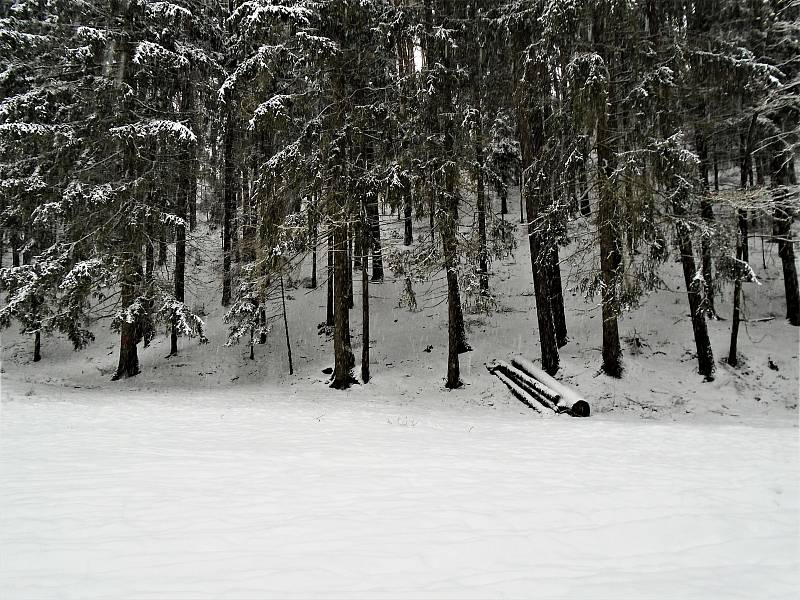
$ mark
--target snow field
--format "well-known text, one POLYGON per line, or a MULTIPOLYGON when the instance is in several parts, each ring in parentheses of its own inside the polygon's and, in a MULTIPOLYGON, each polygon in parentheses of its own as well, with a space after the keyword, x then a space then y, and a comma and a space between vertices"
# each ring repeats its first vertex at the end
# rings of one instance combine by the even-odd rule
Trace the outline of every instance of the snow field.
POLYGON ((464 411, 448 405, 407 406, 357 390, 347 394, 292 392, 275 388, 222 389, 169 398, 157 393, 74 391, 6 385, 0 415, 0 598, 431 598, 793 598, 798 589, 798 429, 559 418, 546 419, 477 407, 464 411))

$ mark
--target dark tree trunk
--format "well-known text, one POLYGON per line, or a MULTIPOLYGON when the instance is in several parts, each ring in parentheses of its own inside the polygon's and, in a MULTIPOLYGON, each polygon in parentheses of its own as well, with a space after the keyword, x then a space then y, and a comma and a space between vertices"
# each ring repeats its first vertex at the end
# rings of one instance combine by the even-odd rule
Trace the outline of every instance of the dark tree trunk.
POLYGON ((326 324, 329 328, 334 326, 334 270, 334 239, 332 231, 329 228, 328 236, 327 253, 327 297, 326 320, 326 324))
POLYGON ((333 378, 331 386, 337 389, 346 389, 353 381, 352 371, 355 361, 351 346, 348 303, 347 296, 348 283, 347 252, 347 226, 345 221, 333 225, 334 253, 334 346, 335 363, 333 378))
POLYGON ((790 195, 785 187, 792 182, 789 159, 786 153, 781 152, 773 157, 772 166, 772 178, 774 202, 774 232, 777 238, 778 246, 778 253, 782 263, 787 311, 786 316, 792 326, 800 326, 800 296, 791 228, 792 219, 790 195))
POLYGON ((311 285, 312 289, 316 289, 318 284, 317 279, 318 238, 318 225, 316 215, 316 202, 314 202, 309 210, 310 239, 312 250, 312 264, 311 285))
POLYGON ((12 267, 20 267, 20 256, 19 252, 20 240, 18 232, 16 230, 12 230, 10 238, 10 242, 12 253, 12 267))
POLYGON ((582 216, 590 216, 591 212, 589 193, 588 174, 589 162, 589 155, 588 140, 585 135, 582 142, 582 158, 581 163, 578 168, 579 172, 580 211, 582 216))
MULTIPOLYGON (((737 274, 734 284, 733 313, 729 351, 727 361, 730 366, 735 367, 738 365, 738 335, 741 318, 741 303, 743 294, 742 283, 742 276, 737 274)), ((737 242, 737 260, 747 263, 749 262, 749 252, 746 242, 748 235, 748 222, 747 211, 740 209, 737 216, 739 235, 737 242)))
POLYGON ((367 206, 368 212, 367 216, 370 226, 372 242, 372 282, 383 282, 384 278, 384 271, 382 257, 380 225, 378 206, 378 194, 371 195, 367 206))
POLYGON ((37 330, 34 335, 34 343, 33 362, 37 362, 41 361, 41 334, 40 330, 37 330))
POLYGON ((167 248, 166 225, 159 225, 158 254, 158 260, 157 262, 158 266, 165 266, 167 259, 167 248))
POLYGON ((508 194, 507 187, 503 186, 500 192, 501 208, 501 215, 505 215, 508 214, 508 209, 507 200, 508 194))
MULTIPOLYGON (((175 299, 180 302, 184 302, 185 296, 185 274, 186 252, 186 227, 182 224, 176 225, 176 252, 174 276, 174 289, 175 299)), ((177 341, 178 335, 178 316, 176 311, 172 317, 171 336, 170 355, 176 355, 178 351, 177 341)), ((186 220, 186 202, 189 199, 182 194, 178 194, 176 216, 183 220, 186 220)))
POLYGON ((403 195, 404 217, 404 245, 409 247, 413 242, 412 200, 411 187, 411 183, 408 177, 404 175, 403 178, 403 187, 402 191, 403 195))
MULTIPOLYGON (((528 237, 539 333, 543 370, 552 375, 558 371, 560 362, 551 302, 551 270, 547 268, 547 257, 545 253, 546 241, 537 221, 541 200, 539 196, 534 197, 534 192, 523 178, 520 189, 520 195, 526 210, 528 237)), ((519 114, 519 131, 522 154, 522 166, 529 169, 541 151, 544 141, 543 115, 540 108, 536 110, 530 116, 520 107, 519 114)))
MULTIPOLYGON (((369 289, 368 258, 370 248, 368 226, 366 219, 363 219, 361 228, 362 242, 361 247, 363 252, 362 257, 362 341, 361 376, 363 383, 368 383, 370 379, 370 369, 369 365, 370 355, 370 334, 369 289)), ((364 213, 366 216, 366 209, 364 213)))
POLYGON ((714 378, 715 365, 702 304, 702 296, 698 283, 695 279, 696 267, 694 258, 690 232, 685 223, 681 220, 685 215, 685 210, 680 200, 675 200, 673 207, 674 213, 678 218, 676 223, 677 237, 689 303, 700 374, 710 381, 714 378))
MULTIPOLYGON (((197 149, 193 147, 186 153, 184 167, 186 171, 180 179, 182 185, 176 197, 176 215, 181 222, 176 227, 176 244, 175 249, 176 253, 174 275, 174 292, 176 300, 183 303, 185 299, 186 234, 186 228, 184 224, 188 219, 187 210, 192 204, 197 191, 197 180, 196 176, 197 164, 197 149)), ((178 316, 176 311, 172 318, 170 355, 176 355, 178 351, 177 341, 178 333, 178 316)), ((191 112, 194 106, 191 89, 184 92, 184 108, 185 112, 191 112)))
POLYGON ((222 305, 226 307, 230 305, 231 299, 231 250, 233 215, 235 211, 235 170, 233 162, 233 133, 232 112, 229 107, 226 118, 224 140, 224 182, 222 247, 223 253, 223 276, 222 305))
MULTIPOLYGON (((703 186, 700 206, 701 210, 701 215, 707 228, 711 229, 714 219, 713 209, 709 197, 710 192, 708 147, 704 133, 699 128, 696 132, 696 145, 698 153, 701 185, 703 186)), ((704 231, 701 240, 701 254, 703 278, 705 287, 705 307, 707 314, 711 317, 715 316, 714 290, 711 251, 711 236, 710 231, 704 231)))
POLYGON ((283 318, 285 330, 285 336, 289 368, 289 374, 293 376, 293 362, 290 338, 288 328, 288 322, 286 309, 284 285, 282 272, 280 275, 280 282, 281 298, 283 318))
MULTIPOLYGON (((120 347, 118 367, 116 373, 112 379, 116 380, 134 376, 140 373, 137 348, 137 323, 123 320, 120 329, 120 347)), ((129 261, 123 267, 123 277, 121 283, 121 304, 123 312, 135 301, 138 281, 138 265, 129 261)))
POLYGON ((613 377, 621 377, 623 370, 618 325, 619 303, 617 291, 617 280, 622 262, 621 241, 617 226, 620 221, 619 202, 615 199, 612 177, 615 167, 615 150, 613 136, 613 105, 606 113, 599 116, 597 124, 597 146, 599 189, 598 218, 598 226, 600 241, 600 263, 603 286, 602 293, 602 328, 603 332, 602 357, 602 371, 613 377))
POLYGON ((548 267, 548 277, 551 287, 550 292, 551 306, 557 343, 559 349, 568 343, 568 333, 566 324, 563 291, 559 256, 557 245, 550 251, 550 263, 548 267))
POLYGON ((353 274, 353 225, 349 224, 347 227, 347 262, 346 266, 347 270, 347 303, 348 309, 354 309, 354 297, 353 274))

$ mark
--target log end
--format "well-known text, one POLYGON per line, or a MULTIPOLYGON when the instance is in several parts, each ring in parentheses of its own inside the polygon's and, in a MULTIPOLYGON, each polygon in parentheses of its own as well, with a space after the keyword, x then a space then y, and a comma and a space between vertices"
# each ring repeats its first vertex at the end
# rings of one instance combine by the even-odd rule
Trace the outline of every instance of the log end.
POLYGON ((569 414, 575 417, 590 417, 590 407, 588 403, 584 400, 579 400, 574 403, 570 409, 569 414))

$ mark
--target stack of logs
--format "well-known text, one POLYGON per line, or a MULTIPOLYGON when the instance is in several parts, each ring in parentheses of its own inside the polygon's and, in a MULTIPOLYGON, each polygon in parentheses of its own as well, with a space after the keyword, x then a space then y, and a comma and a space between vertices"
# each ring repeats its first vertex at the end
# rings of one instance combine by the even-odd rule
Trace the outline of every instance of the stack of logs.
POLYGON ((587 401, 572 390, 523 357, 513 357, 510 364, 504 361, 497 361, 491 365, 487 365, 487 369, 504 383, 516 398, 540 413, 547 409, 558 414, 564 413, 578 417, 588 417, 590 413, 590 407, 587 401))

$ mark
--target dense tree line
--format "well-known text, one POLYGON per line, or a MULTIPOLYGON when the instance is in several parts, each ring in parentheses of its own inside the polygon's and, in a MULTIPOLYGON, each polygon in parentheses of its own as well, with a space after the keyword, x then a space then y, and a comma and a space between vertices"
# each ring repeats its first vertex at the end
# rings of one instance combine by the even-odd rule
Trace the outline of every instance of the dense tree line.
POLYGON ((515 224, 508 189, 519 184, 521 217, 527 228, 543 368, 553 375, 569 335, 562 269, 577 273, 581 291, 600 300, 603 322, 601 368, 615 378, 625 373, 617 318, 660 284, 659 268, 673 256, 681 261, 700 375, 712 380, 716 365, 707 330, 721 282, 733 282, 734 306, 728 362, 735 367, 743 283, 753 278, 748 249, 750 224, 770 222, 783 267, 788 322, 800 326, 800 306, 791 224, 798 203, 795 169, 800 117, 800 6, 790 0, 636 0, 172 0, 0 0, 0 254, 11 261, 0 272, 7 296, 0 312, 0 327, 16 321, 34 338, 34 361, 41 358, 41 334, 62 331, 79 350, 94 339, 90 324, 106 314, 120 337, 117 378, 138 374, 137 345, 150 343, 159 324, 171 330, 171 354, 179 353, 179 336, 205 338, 202 319, 185 303, 186 273, 200 206, 207 209, 208 225, 220 228, 221 295, 232 342, 264 343, 284 294, 284 281, 304 260, 311 260, 313 288, 323 281, 329 298, 320 328, 332 334, 335 363, 332 386, 342 388, 354 381, 355 358, 350 341, 354 272, 361 268, 363 325, 362 380, 369 380, 369 284, 383 281, 385 267, 404 281, 403 302, 416 306, 414 284, 442 271, 446 280, 448 337, 447 388, 460 387, 459 356, 471 349, 464 323, 464 308, 492 309, 492 262, 513 250, 515 224), (382 238, 381 210, 396 213, 403 225, 402 245, 382 238), (741 175, 738 191, 720 195, 719 172, 735 165, 741 175))

